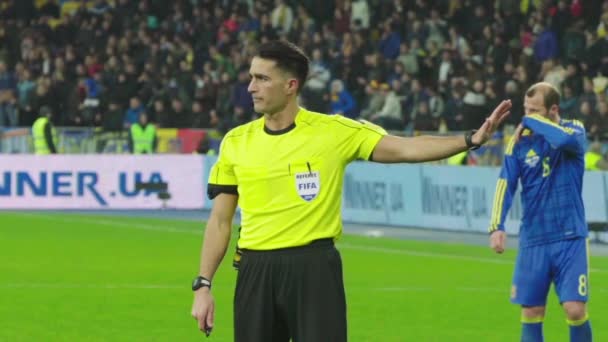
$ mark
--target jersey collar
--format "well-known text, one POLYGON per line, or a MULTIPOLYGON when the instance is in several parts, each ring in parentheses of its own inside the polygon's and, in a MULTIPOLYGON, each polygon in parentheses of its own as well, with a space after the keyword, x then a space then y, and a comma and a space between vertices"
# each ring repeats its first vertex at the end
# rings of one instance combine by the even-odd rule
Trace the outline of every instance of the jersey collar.
POLYGON ((296 127, 296 123, 301 116, 301 114, 303 110, 304 109, 300 108, 297 114, 296 115, 295 120, 292 124, 287 127, 283 129, 277 130, 273 130, 269 129, 264 123, 264 132, 270 135, 280 135, 288 133, 296 127))

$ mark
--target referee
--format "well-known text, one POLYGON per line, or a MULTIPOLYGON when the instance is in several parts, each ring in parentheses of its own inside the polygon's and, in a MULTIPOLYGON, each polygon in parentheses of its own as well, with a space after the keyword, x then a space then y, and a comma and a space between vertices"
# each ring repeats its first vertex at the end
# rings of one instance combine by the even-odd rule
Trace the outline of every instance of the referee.
POLYGON ((508 114, 511 101, 503 101, 476 132, 470 132, 464 136, 440 137, 426 136, 407 138, 388 135, 382 128, 366 122, 357 122, 338 115, 329 115, 312 112, 298 106, 298 95, 308 74, 309 60, 297 46, 283 41, 272 41, 261 45, 251 63, 249 91, 253 98, 255 112, 265 114, 259 119, 231 130, 223 139, 218 160, 210 172, 208 194, 214 201, 203 242, 200 269, 192 287, 195 292, 192 313, 202 331, 209 333, 214 324, 214 300, 211 292, 213 277, 226 251, 230 239, 232 222, 237 204, 241 207, 242 225, 237 245, 241 256, 234 298, 234 340, 238 342, 286 342, 291 339, 298 342, 347 341, 346 305, 340 255, 334 246, 342 231, 340 212, 343 180, 346 165, 357 159, 386 163, 431 161, 445 158, 485 143, 508 114))

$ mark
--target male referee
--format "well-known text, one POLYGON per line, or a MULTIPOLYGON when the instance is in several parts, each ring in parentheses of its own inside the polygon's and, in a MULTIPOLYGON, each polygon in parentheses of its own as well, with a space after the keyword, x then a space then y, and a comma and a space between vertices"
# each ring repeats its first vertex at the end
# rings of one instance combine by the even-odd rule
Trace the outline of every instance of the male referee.
POLYGON ((490 245, 498 254, 505 250, 504 222, 519 180, 522 186, 523 215, 519 235, 519 247, 511 291, 511 301, 522 306, 522 330, 521 341, 528 342, 543 341, 542 323, 544 318, 547 295, 552 281, 570 326, 570 342, 585 342, 593 340, 586 307, 589 293, 588 266, 588 234, 582 198, 582 188, 586 134, 582 122, 560 119, 559 108, 560 97, 558 92, 551 84, 542 82, 534 85, 526 93, 524 103, 525 117, 505 151, 504 161, 497 185, 490 227, 490 245))
POLYGON ((249 91, 252 95, 255 111, 264 114, 260 119, 233 129, 223 139, 218 160, 210 172, 208 196, 215 199, 204 237, 199 275, 193 283, 194 299, 192 314, 201 329, 208 333, 214 324, 214 300, 211 294, 211 282, 229 243, 233 216, 238 202, 242 218, 238 246, 242 251, 234 298, 234 340, 238 342, 285 342, 291 339, 298 342, 347 341, 346 306, 340 255, 333 245, 342 232, 340 212, 342 184, 346 165, 356 159, 386 163, 431 161, 447 157, 483 144, 508 114, 511 102, 503 101, 476 132, 464 136, 403 138, 389 135, 378 126, 351 120, 338 115, 329 115, 311 112, 298 106, 298 97, 308 73, 309 60, 299 48, 288 42, 272 41, 261 45, 251 63, 249 91))

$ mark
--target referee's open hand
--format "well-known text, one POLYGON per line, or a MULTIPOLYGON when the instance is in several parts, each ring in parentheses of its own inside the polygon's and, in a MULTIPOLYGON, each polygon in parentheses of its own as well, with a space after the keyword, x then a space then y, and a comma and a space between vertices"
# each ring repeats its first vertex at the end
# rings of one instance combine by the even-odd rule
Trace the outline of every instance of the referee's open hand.
POLYGON ((510 114, 510 110, 512 105, 511 100, 503 100, 494 110, 490 116, 486 120, 483 124, 472 137, 472 142, 477 145, 482 145, 489 140, 500 125, 506 118, 510 114))
POLYGON ((207 334, 208 337, 213 327, 214 315, 214 299, 210 292, 209 287, 203 287, 196 291, 195 290, 193 306, 191 314, 198 323, 199 329, 207 334))

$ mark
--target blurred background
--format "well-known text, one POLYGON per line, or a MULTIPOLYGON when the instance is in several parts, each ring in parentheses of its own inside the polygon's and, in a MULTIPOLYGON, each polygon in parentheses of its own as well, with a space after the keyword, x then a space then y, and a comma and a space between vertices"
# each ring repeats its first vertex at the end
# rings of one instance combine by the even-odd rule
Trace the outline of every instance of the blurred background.
POLYGON ((129 153, 130 149, 130 126, 143 114, 156 128, 155 153, 217 152, 222 135, 231 128, 257 118, 247 91, 249 61, 258 43, 273 39, 287 39, 301 46, 311 59, 311 74, 301 96, 301 105, 311 110, 370 120, 399 135, 429 133, 452 134, 477 127, 501 99, 510 98, 514 104, 512 115, 489 147, 466 157, 461 163, 477 165, 500 165, 502 145, 521 118, 523 93, 531 83, 544 80, 553 84, 562 92, 562 118, 582 120, 598 154, 605 154, 608 135, 608 38, 608 2, 599 0, 575 1, 506 0, 486 1, 464 0, 406 1, 362 0, 325 1, 309 0, 296 1, 126 0, 65 1, 61 0, 1 0, 0 7, 0 150, 4 153, 30 153, 35 151, 30 130, 44 105, 52 108, 52 124, 56 127, 58 153, 129 153))

